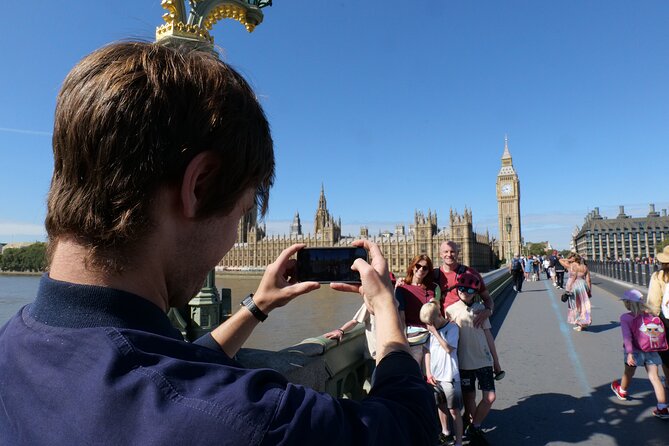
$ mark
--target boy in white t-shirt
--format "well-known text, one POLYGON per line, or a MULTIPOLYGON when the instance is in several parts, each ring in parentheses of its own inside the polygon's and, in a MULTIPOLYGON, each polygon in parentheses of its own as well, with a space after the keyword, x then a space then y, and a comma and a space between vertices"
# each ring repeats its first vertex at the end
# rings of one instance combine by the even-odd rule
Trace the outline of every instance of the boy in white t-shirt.
POLYGON ((440 305, 437 300, 433 299, 421 307, 420 314, 420 321, 425 323, 430 335, 429 339, 425 346, 424 360, 427 379, 430 384, 440 387, 445 396, 445 400, 439 403, 439 416, 442 427, 442 433, 440 437, 440 444, 449 444, 451 437, 448 428, 447 410, 453 418, 454 438, 456 446, 462 445, 463 426, 461 414, 463 403, 459 373, 457 350, 459 339, 459 327, 455 324, 450 322, 448 315, 442 316, 440 312, 440 305))

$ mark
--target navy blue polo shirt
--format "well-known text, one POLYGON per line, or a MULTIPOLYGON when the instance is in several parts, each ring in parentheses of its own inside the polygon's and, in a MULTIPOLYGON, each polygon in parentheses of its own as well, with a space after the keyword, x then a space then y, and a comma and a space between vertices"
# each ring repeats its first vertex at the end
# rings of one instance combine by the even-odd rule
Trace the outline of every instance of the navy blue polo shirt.
POLYGON ((277 372, 269 369, 246 369, 221 351, 208 334, 198 343, 186 343, 161 309, 142 297, 114 289, 55 281, 43 275, 35 302, 25 307, 0 329, 0 444, 17 445, 159 445, 182 444, 192 445, 365 444, 436 444, 438 422, 431 392, 423 380, 416 363, 408 353, 396 352, 383 359, 376 369, 375 383, 368 398, 361 401, 341 400, 289 382, 277 372))

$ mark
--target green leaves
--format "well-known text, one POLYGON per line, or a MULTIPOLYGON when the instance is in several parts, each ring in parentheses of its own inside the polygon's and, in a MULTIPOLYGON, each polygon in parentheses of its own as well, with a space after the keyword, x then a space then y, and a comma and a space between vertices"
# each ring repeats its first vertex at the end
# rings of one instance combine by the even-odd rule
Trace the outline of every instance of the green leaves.
POLYGON ((28 246, 17 248, 5 248, 0 256, 0 270, 8 272, 40 272, 45 270, 46 266, 46 243, 42 242, 37 242, 28 246))

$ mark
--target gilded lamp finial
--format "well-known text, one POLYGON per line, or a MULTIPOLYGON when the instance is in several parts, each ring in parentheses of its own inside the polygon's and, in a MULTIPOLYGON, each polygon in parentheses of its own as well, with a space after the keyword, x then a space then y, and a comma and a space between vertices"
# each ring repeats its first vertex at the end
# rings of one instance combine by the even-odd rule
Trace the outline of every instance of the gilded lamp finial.
POLYGON ((171 40, 175 39, 202 43, 213 46, 213 38, 209 32, 215 23, 222 19, 231 18, 243 24, 250 33, 263 21, 263 15, 261 8, 272 5, 272 0, 188 0, 190 10, 187 15, 184 0, 162 0, 161 5, 167 12, 162 16, 166 23, 156 28, 156 41, 171 40))

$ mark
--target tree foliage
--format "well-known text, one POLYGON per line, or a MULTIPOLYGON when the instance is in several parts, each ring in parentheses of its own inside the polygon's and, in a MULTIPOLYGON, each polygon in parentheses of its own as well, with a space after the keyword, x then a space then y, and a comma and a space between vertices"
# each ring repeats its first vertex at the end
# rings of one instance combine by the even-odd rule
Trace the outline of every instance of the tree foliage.
POLYGON ((533 242, 528 242, 526 246, 527 247, 526 254, 536 256, 542 256, 547 254, 546 250, 547 246, 548 245, 544 242, 535 243, 533 242))
POLYGON ((4 249, 0 257, 0 270, 4 271, 23 272, 37 272, 44 271, 46 267, 46 243, 38 242, 22 248, 12 248, 4 249))
POLYGON ((656 252, 658 253, 663 251, 664 247, 667 247, 665 246, 669 245, 669 238, 665 238, 665 240, 661 242, 656 245, 656 252))

